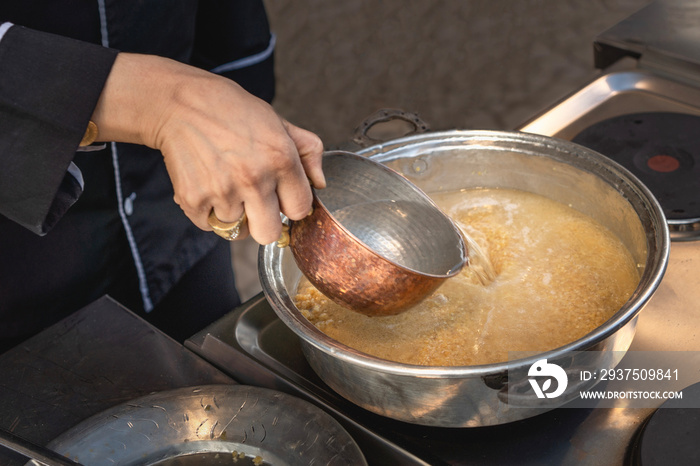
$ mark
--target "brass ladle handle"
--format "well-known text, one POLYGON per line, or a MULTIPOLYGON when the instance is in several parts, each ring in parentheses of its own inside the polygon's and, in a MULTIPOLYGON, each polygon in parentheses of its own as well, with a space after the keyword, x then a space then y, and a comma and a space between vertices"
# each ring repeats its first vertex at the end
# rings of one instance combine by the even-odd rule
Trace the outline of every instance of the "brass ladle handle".
POLYGON ((282 225, 282 231, 278 240, 277 241, 277 247, 282 248, 284 248, 288 246, 290 242, 290 226, 284 223, 282 225))

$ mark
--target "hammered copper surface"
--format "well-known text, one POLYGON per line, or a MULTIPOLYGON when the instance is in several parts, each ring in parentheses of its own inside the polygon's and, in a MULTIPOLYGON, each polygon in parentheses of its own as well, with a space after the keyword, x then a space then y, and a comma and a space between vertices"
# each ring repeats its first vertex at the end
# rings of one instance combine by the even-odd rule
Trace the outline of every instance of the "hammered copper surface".
POLYGON ((448 277, 434 277, 420 274, 401 268, 381 257, 344 231, 315 195, 313 205, 313 213, 303 220, 292 223, 290 231, 290 246, 298 266, 302 272, 317 289, 339 304, 370 316, 394 315, 416 304, 438 287, 448 277))

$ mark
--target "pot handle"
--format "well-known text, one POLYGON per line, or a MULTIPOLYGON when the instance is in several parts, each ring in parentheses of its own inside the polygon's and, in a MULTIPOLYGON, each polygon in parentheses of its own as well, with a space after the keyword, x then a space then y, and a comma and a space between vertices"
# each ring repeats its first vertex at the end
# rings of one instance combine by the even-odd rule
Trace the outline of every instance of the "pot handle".
POLYGON ((375 139, 371 137, 367 134, 370 129, 377 124, 388 122, 394 120, 401 120, 409 123, 413 126, 413 130, 403 136, 422 133, 429 131, 429 125, 415 113, 407 112, 400 109, 394 109, 386 108, 379 110, 365 119, 354 131, 353 142, 362 147, 367 147, 377 143, 384 142, 383 140, 375 139))

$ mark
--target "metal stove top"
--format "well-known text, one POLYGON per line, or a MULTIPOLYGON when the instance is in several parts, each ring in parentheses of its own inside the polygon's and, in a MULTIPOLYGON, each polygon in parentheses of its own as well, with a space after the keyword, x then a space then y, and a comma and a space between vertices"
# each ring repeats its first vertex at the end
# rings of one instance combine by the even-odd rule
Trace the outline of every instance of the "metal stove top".
MULTIPOLYGON (((651 112, 667 112, 700 116, 700 88, 692 85, 660 76, 649 70, 635 68, 612 71, 603 75, 544 113, 521 127, 521 131, 571 140, 584 130, 599 122, 618 116, 651 112)), ((672 240, 697 240, 700 236, 700 218, 689 217, 668 220, 672 240)), ((628 65, 631 62, 623 62, 619 66, 628 65)), ((653 191, 652 186, 647 186, 653 191)))
MULTIPOLYGON (((630 447, 640 428, 657 407, 625 409, 621 402, 613 408, 558 409, 530 419, 506 425, 480 428, 451 429, 417 426, 391 420, 366 411, 339 397, 316 376, 304 359, 297 337, 278 319, 264 297, 259 295, 189 340, 185 345, 242 383, 265 386, 304 397, 325 409, 341 421, 358 442, 371 464, 551 464, 572 465, 627 464, 630 447)), ((623 57, 592 82, 526 123, 518 130, 566 139, 570 139, 592 124, 611 117, 630 113, 658 111, 700 115, 700 73, 693 75, 694 61, 688 66, 674 56, 674 69, 683 69, 678 78, 659 71, 660 55, 661 46, 653 46, 652 60, 644 58, 646 50, 633 40, 628 48, 625 38, 634 37, 635 23, 622 22, 623 27, 604 33, 596 44, 600 62, 623 57)), ((691 221, 684 225, 671 225, 673 239, 667 273, 653 298, 639 316, 636 335, 629 351, 665 351, 669 366, 673 366, 674 352, 700 350, 700 270, 700 247, 698 222, 691 221)), ((651 20, 671 20, 674 16, 657 3, 640 12, 644 30, 649 29, 651 20)), ((671 43, 652 36, 648 41, 666 46, 671 43)), ((690 2, 700 13, 700 2, 690 2)))

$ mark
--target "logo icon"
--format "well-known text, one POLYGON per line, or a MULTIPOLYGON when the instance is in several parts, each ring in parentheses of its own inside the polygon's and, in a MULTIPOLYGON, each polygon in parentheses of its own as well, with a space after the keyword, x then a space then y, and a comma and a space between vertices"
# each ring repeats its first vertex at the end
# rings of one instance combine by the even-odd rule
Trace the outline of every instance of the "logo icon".
POLYGON ((530 368, 528 372, 528 376, 533 377, 528 379, 535 393, 538 398, 554 398, 560 396, 566 389, 568 382, 566 372, 559 366, 555 364, 547 362, 547 359, 542 359, 535 362, 530 368), (548 392, 552 387, 552 377, 556 380, 557 384, 555 390, 548 392), (535 379, 538 378, 546 377, 542 385, 535 379))

